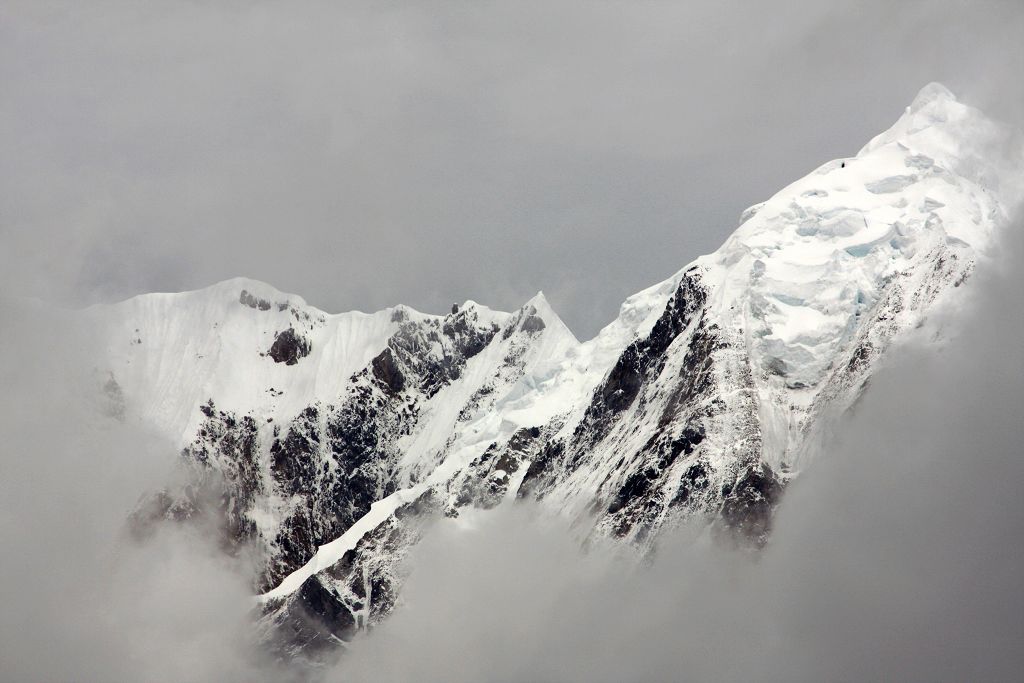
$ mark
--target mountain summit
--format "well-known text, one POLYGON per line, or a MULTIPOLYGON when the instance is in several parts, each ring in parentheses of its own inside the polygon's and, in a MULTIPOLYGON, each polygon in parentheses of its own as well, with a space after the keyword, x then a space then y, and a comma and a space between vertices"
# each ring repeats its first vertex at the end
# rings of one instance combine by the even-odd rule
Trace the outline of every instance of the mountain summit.
MULTIPOLYGON (((579 343, 540 293, 511 314, 467 302, 441 317, 400 306, 373 313, 327 314, 259 282, 235 279, 196 292, 146 295, 88 312, 107 337, 106 390, 124 404, 118 416, 152 423, 179 442, 195 479, 224 487, 214 510, 223 518, 231 548, 247 542, 259 550, 257 591, 272 642, 291 656, 316 657, 394 610, 401 581, 397 566, 435 512, 454 517, 469 506, 485 509, 526 497, 573 518, 590 531, 647 548, 659 533, 683 522, 707 524, 712 533, 757 546, 767 542, 774 509, 787 483, 805 467, 836 419, 857 399, 888 348, 957 290, 993 243, 1020 193, 1021 142, 937 84, 929 84, 896 123, 851 158, 832 160, 741 215, 739 227, 716 252, 692 261, 668 279, 626 299, 617 318, 591 340, 579 343), (1017 165, 1004 163, 1009 148, 1017 165)), ((191 486, 154 495, 135 514, 136 525, 187 519, 197 507, 212 505, 191 486)))

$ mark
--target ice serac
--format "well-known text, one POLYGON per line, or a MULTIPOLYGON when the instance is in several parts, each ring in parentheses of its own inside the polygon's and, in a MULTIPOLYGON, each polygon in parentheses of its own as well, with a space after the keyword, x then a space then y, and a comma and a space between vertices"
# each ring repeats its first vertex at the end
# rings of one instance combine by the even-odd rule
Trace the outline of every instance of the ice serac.
MULTIPOLYGON (((540 293, 513 313, 498 313, 470 301, 439 317, 400 306, 376 313, 327 314, 259 282, 235 279, 194 293, 144 296, 91 312, 111 332, 107 382, 117 386, 127 416, 152 422, 182 441, 186 461, 200 480, 219 479, 223 492, 217 504, 233 547, 246 542, 260 549, 258 591, 272 643, 289 656, 317 657, 393 610, 401 583, 401 560, 435 513, 457 517, 465 507, 488 508, 527 497, 577 519, 579 527, 648 547, 661 531, 685 520, 706 524, 713 534, 757 546, 767 542, 775 506, 787 482, 803 469, 836 418, 855 401, 885 351, 964 282, 1022 196, 1022 140, 955 99, 941 84, 927 85, 892 128, 873 139, 857 155, 825 164, 742 215, 741 224, 720 249, 624 302, 617 318, 590 341, 579 343, 540 293)), ((136 515, 143 521, 186 518, 201 502, 194 486, 154 496, 136 515)))

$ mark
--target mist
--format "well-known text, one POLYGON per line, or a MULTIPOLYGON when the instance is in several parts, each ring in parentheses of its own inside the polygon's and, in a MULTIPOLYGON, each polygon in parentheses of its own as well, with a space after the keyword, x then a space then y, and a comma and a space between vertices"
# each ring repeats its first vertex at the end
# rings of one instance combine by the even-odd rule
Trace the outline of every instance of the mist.
MULTIPOLYGON (((0 679, 19 681, 279 681, 311 674, 279 668, 256 642, 251 575, 244 558, 227 557, 203 528, 162 527, 149 539, 133 540, 125 527, 141 496, 174 480, 177 448, 143 426, 120 421, 93 363, 103 355, 70 311, 53 311, 155 291, 181 291, 240 275, 264 280, 328 311, 374 310, 400 302, 435 313, 467 298, 511 311, 541 288, 581 339, 611 320, 623 299, 716 247, 734 230, 741 211, 831 158, 850 155, 895 120, 925 82, 941 80, 964 101, 1012 124, 1024 121, 1024 5, 1012 0, 737 3, 282 3, 11 0, 0 11, 0 370, 0 679)), ((786 490, 768 547, 758 554, 722 547, 690 528, 663 539, 650 562, 600 542, 581 553, 579 531, 526 505, 441 522, 411 554, 401 606, 382 624, 358 637, 326 679, 343 681, 1012 680, 1024 670, 1024 505, 1019 490, 1024 478, 1024 227, 1018 222, 963 289, 956 308, 940 312, 892 355, 814 465, 786 490)))
POLYGON ((113 301, 140 293, 192 289, 240 275, 263 280, 330 312, 405 304, 435 314, 469 298, 502 310, 514 310, 541 289, 580 339, 586 339, 614 318, 622 301, 719 246, 737 225, 740 212, 830 159, 852 155, 873 136, 892 125, 922 86, 936 79, 993 117, 1017 121, 1023 116, 1024 6, 1013 0, 839 1, 634 3, 542 2, 491 3, 167 2, 12 0, 0 7, 0 236, 0 290, 72 305, 113 301))
POLYGON ((1024 592, 1024 503, 1019 492, 1024 470, 1024 304, 1021 300, 1024 229, 1017 223, 994 262, 982 263, 963 300, 939 313, 891 355, 825 451, 787 490, 777 514, 772 541, 756 555, 687 533, 663 539, 649 564, 600 544, 582 554, 577 531, 537 509, 523 506, 441 524, 412 554, 402 605, 386 622, 354 644, 333 680, 558 681, 760 680, 765 681, 945 681, 1017 679, 1024 666, 1024 592))
POLYGON ((0 544, 4 550, 0 568, 0 678, 6 681, 234 681, 285 680, 256 648, 250 565, 222 553, 212 528, 163 525, 143 539, 129 534, 129 517, 144 495, 177 481, 176 450, 144 427, 119 420, 115 398, 103 392, 106 377, 97 374, 92 361, 100 356, 95 341, 70 311, 56 311, 32 302, 1 299, 0 304, 0 383, 5 388, 0 401, 0 544))
MULTIPOLYGON (((353 642, 327 680, 426 681, 875 680, 1012 680, 1022 668, 1024 552, 1024 507, 1018 490, 1024 478, 1024 305, 1020 297, 1024 232, 1018 222, 1008 231, 993 260, 983 260, 959 298, 893 352, 828 448, 789 488, 777 513, 773 538, 761 554, 725 547, 691 530, 663 539, 650 562, 642 562, 627 549, 598 543, 581 553, 579 531, 531 506, 518 505, 441 522, 412 553, 400 606, 388 620, 353 642)), ((167 528, 140 544, 125 536, 126 520, 142 493, 167 483, 174 457, 169 445, 143 428, 119 421, 92 368, 93 346, 81 329, 37 305, 6 301, 3 310, 1 378, 4 382, 0 534, 5 560, 0 564, 2 672, 9 680, 283 680, 313 675, 273 665, 255 641, 250 580, 244 561, 225 557, 211 537, 185 528, 167 528)))

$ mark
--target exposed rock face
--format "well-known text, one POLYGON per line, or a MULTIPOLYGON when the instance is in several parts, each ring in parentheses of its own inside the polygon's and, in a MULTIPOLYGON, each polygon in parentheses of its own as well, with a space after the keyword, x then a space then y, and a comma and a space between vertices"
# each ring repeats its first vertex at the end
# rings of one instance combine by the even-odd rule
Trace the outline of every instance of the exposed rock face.
MULTIPOLYGON (((649 335, 630 344, 620 356, 595 395, 574 436, 578 439, 587 439, 589 443, 580 447, 580 452, 593 446, 595 437, 603 437, 611 428, 617 416, 632 406, 644 386, 660 374, 666 362, 666 352, 672 343, 691 323, 695 314, 702 313, 707 294, 706 289, 701 285, 697 276, 688 271, 670 299, 649 335)), ((708 349, 703 349, 702 358, 709 358, 708 349)))
POLYGON ((239 302, 244 305, 257 310, 268 311, 271 309, 271 303, 264 299, 255 296, 243 288, 239 297, 239 302))
POLYGON ((311 347, 309 340, 297 333, 294 328, 290 327, 276 335, 274 342, 267 353, 275 362, 293 365, 310 353, 311 347))
POLYGON ((201 517, 204 524, 215 522, 221 547, 231 555, 237 554, 244 545, 261 543, 256 525, 249 516, 257 499, 264 494, 263 475, 259 459, 256 422, 251 416, 240 417, 217 409, 211 400, 199 408, 204 418, 192 443, 182 451, 183 463, 191 476, 178 488, 159 491, 145 499, 132 515, 131 530, 135 535, 144 535, 162 519, 182 524, 201 517))
POLYGON ((378 622, 394 609, 404 574, 401 564, 407 553, 420 539, 425 529, 440 509, 438 499, 430 492, 410 503, 397 508, 393 514, 359 540, 357 544, 323 572, 307 577, 297 592, 286 597, 269 600, 266 604, 266 622, 270 625, 268 645, 284 657, 300 657, 314 661, 332 655, 338 643, 350 640, 356 631, 378 622), (308 596, 312 591, 316 599, 311 601, 308 596))
POLYGON ((663 530, 685 522, 710 525, 716 536, 757 548, 767 543, 779 497, 825 438, 833 421, 855 401, 886 350, 961 285, 974 267, 975 255, 1005 218, 1003 199, 985 180, 996 172, 975 158, 961 165, 957 137, 990 124, 934 87, 889 131, 871 142, 857 157, 829 163, 743 214, 742 225, 716 253, 698 259, 665 281, 626 300, 618 317, 594 339, 580 345, 539 294, 515 313, 498 313, 469 302, 442 316, 427 316, 402 306, 375 314, 326 315, 260 283, 226 283, 210 290, 201 306, 140 298, 111 313, 120 337, 127 331, 147 344, 118 345, 110 357, 122 404, 185 436, 184 458, 199 482, 218 481, 216 496, 198 496, 202 486, 158 493, 136 514, 140 527, 159 519, 188 520, 202 504, 219 511, 229 551, 246 544, 258 550, 256 589, 261 595, 269 641, 285 656, 318 658, 388 614, 398 604, 403 558, 435 516, 458 516, 467 506, 489 509, 508 501, 535 499, 551 510, 573 517, 593 534, 616 537, 644 551, 663 530), (155 348, 179 353, 181 364, 145 362, 155 348), (160 337, 167 328, 197 330, 187 342, 160 337), (270 363, 253 358, 272 338, 270 363), (255 311, 239 318, 235 299, 255 311), (172 396, 157 388, 179 386, 172 396), (223 315, 211 301, 226 302, 223 315))
POLYGON ((724 493, 721 519, 728 527, 760 547, 767 542, 771 526, 771 518, 782 491, 783 485, 778 476, 772 469, 763 463, 758 463, 745 471, 724 493))

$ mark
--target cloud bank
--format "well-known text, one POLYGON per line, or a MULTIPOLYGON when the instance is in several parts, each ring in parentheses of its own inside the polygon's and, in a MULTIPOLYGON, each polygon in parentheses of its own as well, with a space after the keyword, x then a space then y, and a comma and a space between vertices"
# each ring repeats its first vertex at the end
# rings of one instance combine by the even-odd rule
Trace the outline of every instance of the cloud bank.
POLYGON ((33 304, 0 299, 0 383, 4 388, 0 403, 0 545, 3 549, 0 574, 0 679, 7 681, 285 681, 256 649, 252 613, 252 595, 244 562, 223 556, 213 535, 196 528, 163 528, 140 543, 127 534, 127 519, 143 493, 161 487, 174 477, 175 450, 144 429, 117 421, 111 397, 103 393, 104 378, 93 373, 91 362, 96 356, 91 338, 66 315, 33 304))
POLYGON ((535 681, 884 681, 1012 680, 1024 668, 1024 591, 1024 502, 1019 494, 1024 471, 1024 307, 1019 294, 1024 290, 1024 226, 1016 225, 996 263, 983 264, 967 299, 891 356, 826 451, 788 491, 778 512, 773 540, 758 557, 687 538, 664 538, 652 564, 641 566, 599 547, 583 555, 571 530, 529 508, 505 510, 473 520, 468 529, 447 521, 414 552, 402 610, 354 646, 334 680, 535 681))
POLYGON ((576 533, 528 506, 516 506, 441 525, 414 551, 402 607, 382 625, 355 642, 336 669, 324 672, 281 670, 255 647, 251 595, 244 566, 223 557, 209 538, 173 528, 138 546, 124 537, 124 522, 141 492, 167 482, 170 451, 158 438, 111 418, 90 365, 90 339, 36 307, 4 303, 0 371, 5 390, 0 418, 4 475, 0 480, 0 534, 5 560, 0 564, 2 677, 12 680, 283 680, 325 676, 328 680, 425 681, 876 680, 1012 680, 1023 666, 1024 552, 1024 508, 1019 491, 1024 475, 1024 304, 1021 300, 1024 230, 1017 224, 994 262, 983 264, 957 309, 927 326, 883 367, 827 452, 786 492, 768 549, 756 556, 686 537, 665 538, 650 564, 601 545, 582 555, 576 533))

